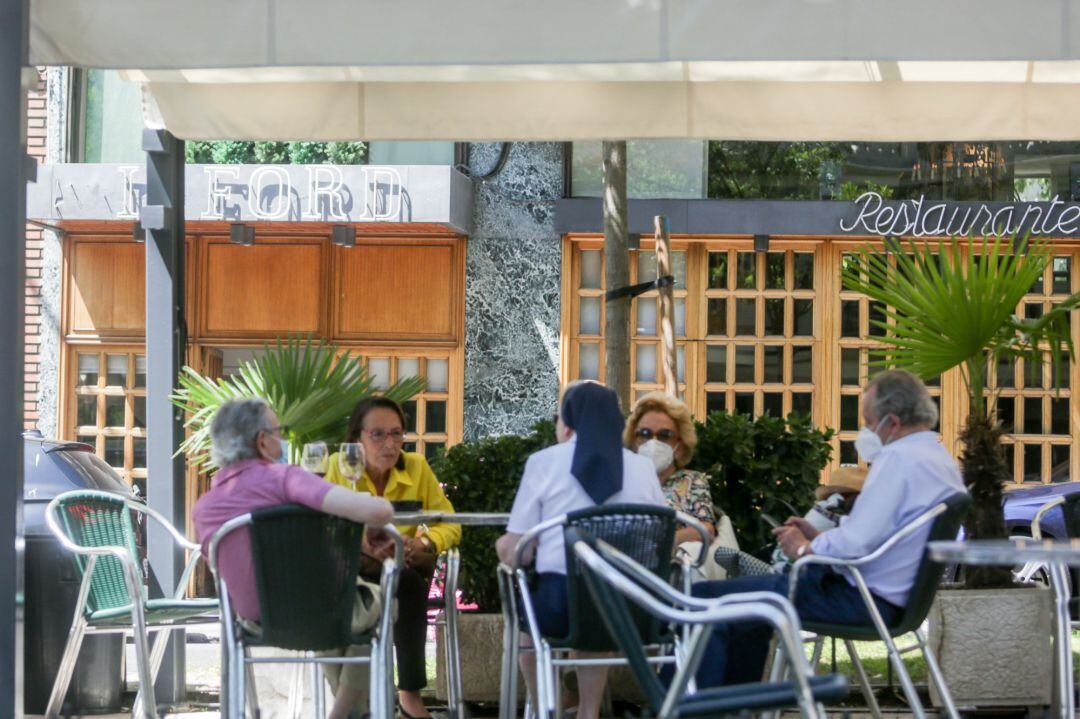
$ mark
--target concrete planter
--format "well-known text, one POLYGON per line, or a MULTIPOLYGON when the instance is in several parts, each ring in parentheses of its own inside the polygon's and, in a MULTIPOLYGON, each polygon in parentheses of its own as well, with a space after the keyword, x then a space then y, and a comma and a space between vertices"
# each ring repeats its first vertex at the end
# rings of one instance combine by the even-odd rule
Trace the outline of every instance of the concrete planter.
MULTIPOLYGON (((958 706, 994 707, 1050 705, 1052 696, 1054 659, 1052 649, 1053 595, 1046 587, 974 590, 952 589, 939 591, 929 614, 929 646, 942 668, 946 684, 958 706)), ((940 708, 940 697, 930 681, 930 693, 933 704, 940 708)))

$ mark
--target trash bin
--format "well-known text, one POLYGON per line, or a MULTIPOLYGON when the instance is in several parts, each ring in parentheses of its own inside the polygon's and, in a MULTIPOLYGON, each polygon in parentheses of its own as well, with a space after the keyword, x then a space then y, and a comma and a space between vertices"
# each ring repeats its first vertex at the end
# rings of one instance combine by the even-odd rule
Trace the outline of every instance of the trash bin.
MULTIPOLYGON (((85 444, 46 440, 35 430, 23 434, 24 448, 25 616, 24 633, 24 710, 26 714, 43 714, 58 670, 76 605, 80 583, 71 554, 60 545, 45 523, 45 508, 52 498, 71 489, 96 489, 135 497, 129 486, 85 444)), ((65 701, 66 713, 114 713, 119 711, 123 686, 125 646, 122 633, 85 636, 65 701)))

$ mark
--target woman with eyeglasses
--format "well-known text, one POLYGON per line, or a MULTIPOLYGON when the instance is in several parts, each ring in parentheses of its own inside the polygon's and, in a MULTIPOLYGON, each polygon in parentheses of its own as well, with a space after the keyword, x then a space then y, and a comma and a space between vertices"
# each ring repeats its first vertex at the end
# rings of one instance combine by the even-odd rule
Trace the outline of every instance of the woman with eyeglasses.
MULTIPOLYGON (((715 537, 717 518, 706 474, 686 468, 692 458, 697 438, 690 410, 682 401, 658 390, 640 397, 633 407, 625 425, 623 440, 626 447, 649 459, 653 464, 664 495, 670 507, 695 517, 704 525, 710 535, 710 540, 715 537)), ((697 532, 691 528, 683 527, 676 532, 675 545, 700 541, 697 532)))
MULTIPOLYGON (((419 502, 423 511, 454 512, 453 508, 425 458, 421 454, 403 451, 406 421, 401 405, 390 399, 376 396, 363 399, 354 407, 344 442, 359 442, 363 446, 365 463, 362 475, 355 481, 342 473, 337 454, 329 457, 326 478, 329 482, 390 500, 395 503, 405 501, 419 502)), ((398 526, 405 538, 405 568, 400 575, 398 591, 398 617, 394 627, 400 710, 405 719, 431 716, 421 700, 420 692, 426 685, 425 651, 427 599, 437 558, 440 553, 459 544, 462 528, 454 523, 418 527, 398 526)), ((377 582, 383 556, 371 557, 365 555, 361 573, 377 582)), ((389 546, 384 556, 392 556, 393 547, 389 546)))

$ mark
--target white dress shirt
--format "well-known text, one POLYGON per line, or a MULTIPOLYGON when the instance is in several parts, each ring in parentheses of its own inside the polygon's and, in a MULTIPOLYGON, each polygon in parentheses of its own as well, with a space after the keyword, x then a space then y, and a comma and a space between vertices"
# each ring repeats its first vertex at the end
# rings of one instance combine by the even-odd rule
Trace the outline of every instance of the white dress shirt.
MULTIPOLYGON (((548 519, 577 510, 597 506, 570 471, 577 440, 575 435, 569 441, 549 447, 531 455, 527 461, 515 499, 507 527, 508 532, 522 534, 548 519)), ((628 450, 623 448, 623 488, 606 500, 603 504, 630 503, 667 506, 652 462, 628 450)), ((536 551, 536 568, 538 572, 566 573, 563 533, 563 528, 554 528, 540 535, 536 551)))
MULTIPOLYGON (((936 504, 954 494, 966 492, 956 461, 939 441, 934 431, 912 433, 885 445, 872 464, 865 483, 850 515, 842 518, 839 527, 824 532, 813 540, 811 548, 815 554, 847 559, 859 558, 870 554, 900 529, 936 504)), ((900 542, 878 559, 860 568, 868 586, 874 594, 898 606, 905 606, 924 552, 931 525, 927 525, 900 542)), ((854 585, 854 579, 847 575, 847 580, 854 585)))

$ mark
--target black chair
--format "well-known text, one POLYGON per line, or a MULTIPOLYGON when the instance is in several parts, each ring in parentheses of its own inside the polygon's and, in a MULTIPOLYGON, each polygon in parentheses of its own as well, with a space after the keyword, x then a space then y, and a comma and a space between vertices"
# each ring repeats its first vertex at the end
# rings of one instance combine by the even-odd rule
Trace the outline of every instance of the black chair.
MULTIPOLYGON (((587 588, 575 554, 569 544, 565 547, 566 557, 569 613, 569 627, 566 636, 552 637, 541 635, 528 589, 528 578, 522 560, 526 550, 545 532, 578 529, 604 540, 632 557, 657 576, 669 576, 676 526, 680 523, 697 528, 706 547, 708 540, 705 530, 695 519, 666 507, 632 504, 609 504, 576 511, 544 522, 526 533, 517 544, 514 566, 501 565, 500 572, 505 627, 501 703, 502 716, 506 717, 516 704, 516 663, 519 647, 517 596, 525 612, 526 624, 537 655, 538 695, 535 699, 540 716, 546 719, 558 709, 558 671, 581 663, 569 655, 571 650, 594 652, 610 652, 619 650, 619 644, 608 632, 602 618, 606 609, 597 606, 587 588)), ((675 639, 666 624, 645 612, 638 611, 635 616, 641 639, 649 648, 671 644, 675 639)), ((601 662, 610 665, 626 664, 621 656, 605 659, 589 659, 590 664, 601 662)), ((649 659, 655 663, 672 662, 674 657, 664 654, 649 659)))
POLYGON ((686 595, 653 580, 646 569, 613 547, 583 531, 571 528, 566 533, 567 541, 578 558, 584 581, 596 603, 606 608, 601 617, 604 625, 617 642, 648 702, 648 715, 661 718, 738 715, 797 707, 809 718, 821 715, 819 703, 843 700, 848 694, 846 677, 836 675, 813 677, 802 651, 798 619, 789 601, 780 595, 761 592, 705 600, 686 595), (779 634, 797 675, 791 681, 765 682, 713 688, 688 694, 687 689, 701 662, 708 639, 715 624, 736 621, 761 621, 770 624, 779 634), (640 622, 634 612, 645 612, 661 622, 691 626, 690 639, 683 649, 682 662, 669 687, 664 687, 643 648, 645 640, 639 630, 640 622))
POLYGON ((945 569, 944 565, 931 559, 925 549, 903 614, 898 622, 891 626, 886 625, 880 615, 860 571, 861 567, 885 554, 898 542, 930 524, 927 541, 954 540, 971 503, 970 495, 957 493, 931 508, 901 529, 868 556, 850 561, 810 554, 797 561, 792 570, 789 597, 794 601, 800 570, 812 564, 825 564, 846 569, 854 579, 873 622, 869 627, 804 621, 803 629, 817 635, 814 651, 814 665, 820 659, 821 644, 826 636, 843 640, 850 656, 869 709, 875 718, 881 718, 881 711, 853 642, 858 641, 883 641, 894 669, 899 677, 907 701, 916 719, 924 717, 923 707, 902 658, 903 653, 917 649, 921 650, 928 667, 930 678, 935 684, 946 712, 953 719, 958 719, 958 714, 936 660, 928 649, 925 636, 921 629, 932 604, 945 569), (910 633, 914 635, 916 643, 900 650, 892 640, 910 633))
MULTIPOLYGON (((215 533, 209 544, 209 557, 221 603, 223 658, 223 705, 226 718, 241 719, 247 704, 257 713, 258 701, 250 671, 253 663, 308 664, 314 669, 320 664, 371 664, 370 712, 374 718, 389 719, 393 716, 392 667, 392 600, 403 551, 400 534, 388 527, 397 544, 396 560, 384 561, 380 592, 383 607, 377 624, 369 631, 355 635, 351 626, 364 525, 295 505, 284 505, 258 510, 228 521, 215 533), (248 530, 261 618, 257 625, 234 617, 226 583, 218 570, 219 546, 224 537, 242 528, 248 530), (350 657, 319 656, 315 653, 343 649, 352 645, 371 645, 370 656, 350 657), (303 652, 297 657, 249 657, 250 647, 272 647, 303 652)), ((313 671, 313 696, 317 715, 323 716, 322 689, 313 671)))

